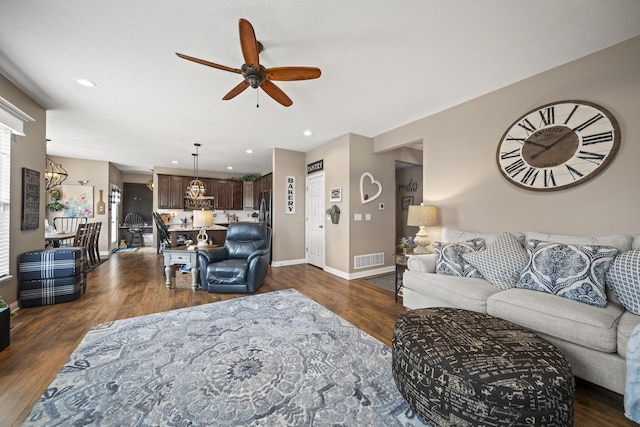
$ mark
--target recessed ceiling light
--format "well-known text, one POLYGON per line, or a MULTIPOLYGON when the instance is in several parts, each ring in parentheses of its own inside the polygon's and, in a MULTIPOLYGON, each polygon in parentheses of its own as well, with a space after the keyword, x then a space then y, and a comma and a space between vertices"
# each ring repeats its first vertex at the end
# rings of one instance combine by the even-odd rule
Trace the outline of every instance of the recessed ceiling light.
POLYGON ((231 166, 227 166, 228 171, 229 170, 232 170, 234 168, 231 166))
POLYGON ((247 148, 246 153, 251 154, 255 151, 252 151, 254 150, 248 149, 247 148))
POLYGON ((306 130, 302 133, 306 136, 310 136, 312 135, 312 131, 310 130, 306 130))
POLYGON ((81 78, 79 79, 77 79, 77 83, 83 86, 88 87, 96 87, 97 85, 96 83, 87 79, 81 78))
POLYGON ((173 165, 174 164, 178 164, 179 162, 176 160, 172 160, 173 165))

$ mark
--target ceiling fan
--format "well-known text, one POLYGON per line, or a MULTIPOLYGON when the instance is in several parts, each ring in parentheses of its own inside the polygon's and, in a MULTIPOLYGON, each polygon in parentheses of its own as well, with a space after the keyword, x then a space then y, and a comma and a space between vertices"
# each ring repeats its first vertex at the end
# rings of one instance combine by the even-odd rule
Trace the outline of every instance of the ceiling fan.
POLYGON ((175 54, 184 59, 225 71, 241 74, 245 79, 224 96, 222 100, 229 100, 237 96, 250 86, 256 90, 259 86, 276 101, 286 107, 292 106, 293 101, 278 87, 271 81, 288 81, 314 79, 319 77, 321 73, 320 68, 292 66, 288 67, 266 68, 259 63, 259 54, 263 49, 262 44, 257 41, 253 27, 246 19, 239 19, 240 44, 245 63, 239 69, 225 66, 179 53, 175 54))

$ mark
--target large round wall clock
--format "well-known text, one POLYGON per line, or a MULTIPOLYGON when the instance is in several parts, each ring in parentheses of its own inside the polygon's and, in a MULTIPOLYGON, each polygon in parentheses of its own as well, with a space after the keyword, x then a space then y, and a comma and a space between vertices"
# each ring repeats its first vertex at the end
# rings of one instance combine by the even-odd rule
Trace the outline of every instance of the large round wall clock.
POLYGON ((541 106, 527 113, 515 121, 504 134, 499 144, 496 157, 499 170, 509 182, 519 187, 536 191, 554 191, 578 185, 592 178, 604 170, 614 158, 620 145, 620 128, 614 116, 606 109, 593 103, 582 101, 560 101, 541 106))

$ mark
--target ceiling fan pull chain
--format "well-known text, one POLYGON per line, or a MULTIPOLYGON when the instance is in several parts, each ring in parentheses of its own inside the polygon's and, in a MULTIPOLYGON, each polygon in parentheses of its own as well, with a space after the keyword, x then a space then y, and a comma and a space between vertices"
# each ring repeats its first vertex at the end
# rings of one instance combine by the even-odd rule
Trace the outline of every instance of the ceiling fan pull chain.
POLYGON ((259 108, 259 90, 256 90, 256 95, 257 101, 256 108, 259 108))

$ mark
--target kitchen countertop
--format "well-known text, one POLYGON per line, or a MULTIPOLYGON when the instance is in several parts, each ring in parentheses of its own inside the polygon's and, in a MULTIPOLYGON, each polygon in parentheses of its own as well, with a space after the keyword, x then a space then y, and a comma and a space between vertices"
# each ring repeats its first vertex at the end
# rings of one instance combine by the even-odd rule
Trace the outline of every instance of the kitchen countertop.
MULTIPOLYGON (((200 231, 203 227, 195 227, 195 228, 191 225, 184 226, 182 225, 171 225, 168 229, 169 232, 181 232, 179 231, 188 232, 195 232, 200 231)), ((208 231, 226 231, 228 227, 216 224, 215 224, 209 227, 204 227, 204 229, 208 231)))

